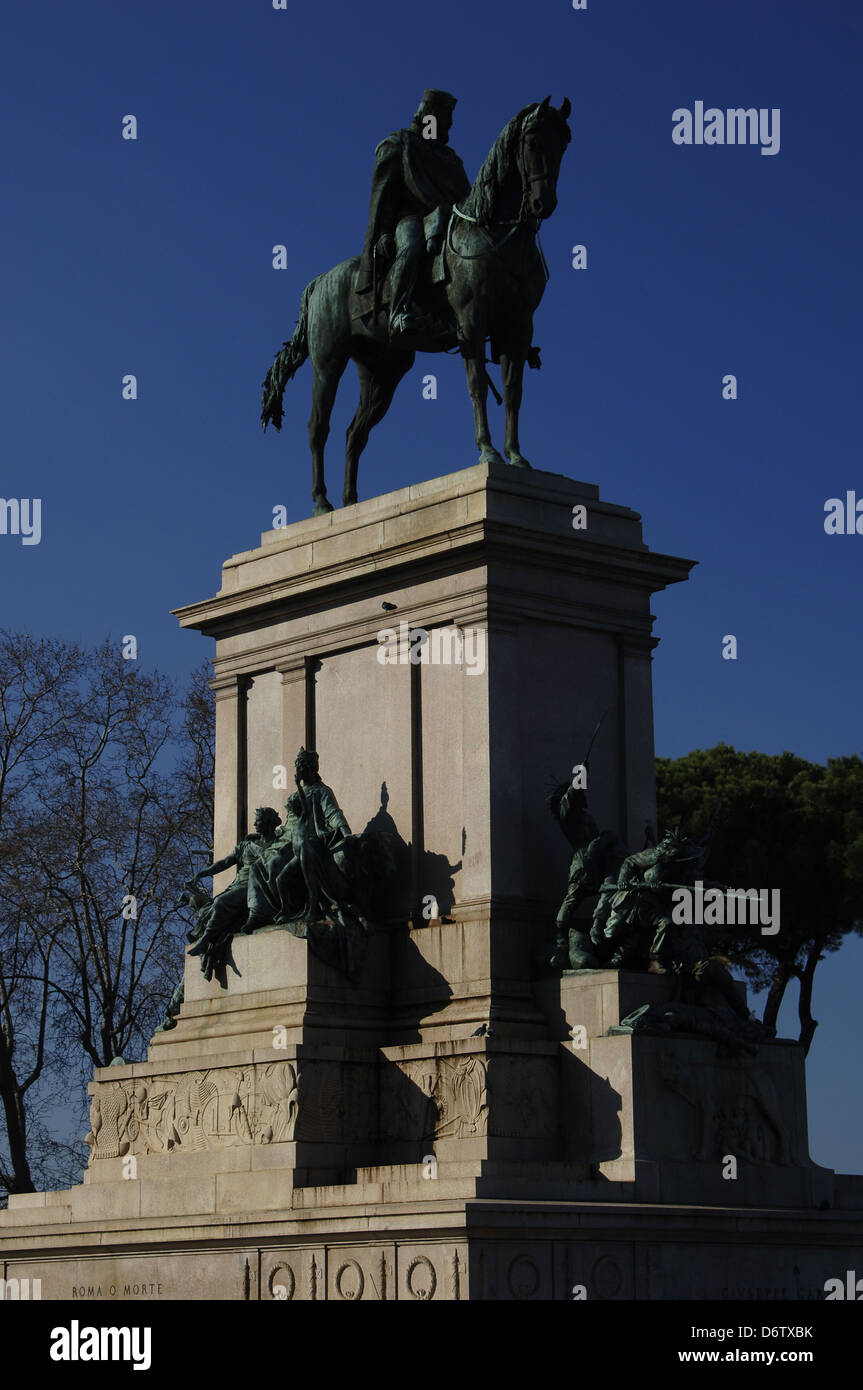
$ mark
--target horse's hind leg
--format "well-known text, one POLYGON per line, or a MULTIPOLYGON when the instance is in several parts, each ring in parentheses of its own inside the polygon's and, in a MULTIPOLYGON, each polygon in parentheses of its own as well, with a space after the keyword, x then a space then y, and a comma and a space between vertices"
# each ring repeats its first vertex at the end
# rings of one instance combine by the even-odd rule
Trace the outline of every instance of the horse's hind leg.
POLYGON ((346 506, 357 502, 357 475, 359 458, 367 443, 371 430, 387 413, 398 384, 413 364, 415 356, 413 352, 401 353, 373 366, 366 362, 356 360, 361 390, 359 405, 347 432, 345 479, 343 501, 346 506))
POLYGON ((327 500, 324 470, 324 449, 330 427, 330 419, 339 383, 347 362, 347 357, 314 362, 314 374, 312 408, 308 426, 309 439, 312 455, 314 516, 333 510, 332 504, 327 500))

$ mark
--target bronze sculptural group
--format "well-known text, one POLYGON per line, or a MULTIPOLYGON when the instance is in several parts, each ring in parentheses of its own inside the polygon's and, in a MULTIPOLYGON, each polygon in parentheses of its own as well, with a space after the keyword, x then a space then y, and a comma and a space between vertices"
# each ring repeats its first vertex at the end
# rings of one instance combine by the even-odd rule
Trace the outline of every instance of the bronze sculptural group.
POLYGON ((310 282, 302 296, 296 332, 277 354, 263 384, 262 423, 282 427, 284 387, 309 357, 315 374, 309 433, 313 464, 314 514, 332 511, 324 480, 324 448, 338 385, 349 360, 355 360, 360 380, 360 403, 347 433, 343 504, 357 502, 357 464, 372 429, 387 413, 397 386, 413 364, 416 352, 459 350, 464 360, 481 462, 505 461, 492 444, 487 413, 486 343, 501 369, 506 417, 504 451, 509 465, 531 467, 521 452, 518 427, 524 365, 539 366, 539 352, 532 342, 534 316, 549 276, 537 238, 540 223, 556 209, 558 172, 569 139, 569 99, 556 110, 549 99, 522 108, 503 129, 471 186, 458 157, 447 146, 455 97, 428 89, 410 127, 388 136, 377 149, 368 226, 362 255, 345 261, 310 282))
POLYGON ((706 928, 679 921, 674 911, 675 891, 692 890, 708 859, 711 834, 699 842, 671 828, 658 843, 625 857, 615 834, 600 831, 588 811, 585 791, 561 784, 549 798, 549 807, 573 849, 566 895, 556 920, 556 935, 550 963, 555 970, 618 969, 673 976, 676 981, 675 998, 666 1006, 644 1005, 622 1020, 617 1031, 649 1033, 685 1032, 713 1038, 730 1051, 754 1051, 757 1043, 776 1034, 751 1016, 730 972, 727 959, 716 952, 706 928), (578 918, 578 909, 590 898, 595 899, 590 923, 578 918))
MULTIPOLYGON (((716 954, 703 929, 676 921, 672 908, 674 890, 692 886, 704 870, 710 839, 695 841, 673 829, 658 842, 627 856, 615 833, 600 830, 588 809, 585 791, 570 784, 558 784, 549 798, 549 808, 573 850, 566 893, 557 917, 551 965, 555 970, 624 969, 676 977, 674 1001, 664 1006, 644 1005, 619 1023, 620 1030, 663 1033, 675 1030, 714 1038, 730 1050, 750 1050, 771 1033, 751 1017, 722 956, 716 954), (594 899, 591 922, 582 918, 581 908, 594 899)), ((296 788, 285 804, 285 822, 270 806, 257 809, 254 830, 227 855, 209 865, 184 885, 186 902, 197 910, 197 924, 188 939, 207 979, 217 976, 223 984, 233 936, 277 926, 306 939, 312 952, 354 980, 365 958, 369 920, 381 906, 382 892, 397 869, 391 834, 373 829, 354 836, 331 789, 320 780, 318 755, 301 747, 295 763, 296 788), (200 890, 203 878, 233 867, 237 870, 233 883, 211 899, 200 890)), ((171 1028, 183 998, 181 983, 173 995, 162 1029, 171 1028)))
POLYGON ((255 813, 255 831, 243 839, 227 856, 203 868, 185 887, 186 901, 198 911, 189 954, 201 958, 201 968, 207 979, 224 973, 231 940, 236 933, 249 934, 263 927, 279 926, 305 939, 318 956, 350 977, 357 975, 366 954, 368 916, 380 906, 380 892, 394 868, 387 832, 371 831, 354 836, 331 789, 320 779, 318 754, 301 747, 295 762, 296 789, 286 802, 284 824, 272 807, 262 807, 255 813), (237 874, 228 887, 211 899, 200 891, 201 879, 235 866, 237 874))

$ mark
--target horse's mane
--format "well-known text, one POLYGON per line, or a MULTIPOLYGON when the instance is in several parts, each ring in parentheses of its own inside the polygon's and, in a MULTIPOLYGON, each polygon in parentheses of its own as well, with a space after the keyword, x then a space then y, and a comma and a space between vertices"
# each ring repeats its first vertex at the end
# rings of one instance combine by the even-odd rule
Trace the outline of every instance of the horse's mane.
POLYGON ((495 141, 475 179, 470 193, 462 205, 463 211, 476 218, 481 223, 487 223, 493 219, 495 200, 506 177, 513 167, 516 147, 521 133, 522 124, 527 115, 535 109, 535 102, 520 111, 509 121, 495 141))
MULTIPOLYGON (((478 173, 469 194, 462 202, 462 210, 482 223, 493 221, 496 199, 507 176, 515 166, 515 154, 524 124, 529 116, 537 112, 537 103, 531 103, 518 112, 506 125, 494 143, 478 173)), ((559 113, 550 107, 545 114, 553 119, 559 113)), ((564 120, 560 122, 566 132, 567 144, 570 137, 569 129, 564 120)))

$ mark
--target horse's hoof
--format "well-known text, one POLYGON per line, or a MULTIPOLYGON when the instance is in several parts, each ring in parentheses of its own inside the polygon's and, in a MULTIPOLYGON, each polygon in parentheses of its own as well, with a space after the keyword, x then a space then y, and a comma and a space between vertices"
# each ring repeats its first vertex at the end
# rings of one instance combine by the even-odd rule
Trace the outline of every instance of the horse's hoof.
POLYGON ((333 506, 327 498, 316 499, 313 511, 314 516, 324 515, 334 510, 333 506))
POLYGON ((522 469, 531 469, 532 465, 519 453, 511 451, 508 455, 508 461, 511 466, 522 469))
POLYGON ((501 454, 492 446, 484 446, 481 451, 478 462, 479 464, 492 463, 506 463, 501 454))
POLYGON ((358 497, 355 491, 352 493, 343 493, 343 506, 353 505, 358 502, 358 497))

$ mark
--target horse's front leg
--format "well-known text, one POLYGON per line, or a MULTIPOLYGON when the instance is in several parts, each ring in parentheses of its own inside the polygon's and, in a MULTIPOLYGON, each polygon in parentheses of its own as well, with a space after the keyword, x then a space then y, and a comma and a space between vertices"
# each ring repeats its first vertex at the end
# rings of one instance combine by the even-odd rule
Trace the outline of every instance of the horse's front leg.
POLYGON ((525 356, 518 348, 510 352, 502 352, 500 358, 503 387, 503 395, 506 417, 504 451, 509 462, 513 466, 521 468, 530 468, 531 464, 521 455, 518 430, 519 422, 519 413, 522 399, 523 379, 525 356))
POLYGON ((492 444, 487 415, 487 404, 488 384, 485 369, 485 335, 477 330, 467 335, 462 351, 465 364, 468 388, 474 411, 476 445, 480 450, 479 463, 504 462, 502 457, 492 444))

